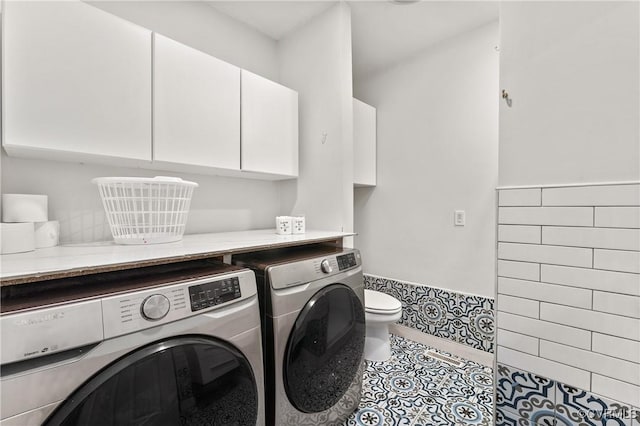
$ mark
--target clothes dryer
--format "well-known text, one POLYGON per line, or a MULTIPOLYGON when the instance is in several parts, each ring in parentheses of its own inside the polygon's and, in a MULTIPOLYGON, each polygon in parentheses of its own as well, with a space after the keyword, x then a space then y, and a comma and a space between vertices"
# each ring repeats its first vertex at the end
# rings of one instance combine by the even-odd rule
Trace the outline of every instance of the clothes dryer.
POLYGON ((364 286, 359 250, 352 249, 320 248, 314 247, 261 252, 233 257, 235 264, 253 269, 256 274, 262 311, 266 382, 266 420, 269 425, 340 425, 360 404, 364 366, 363 353, 365 334, 364 286))

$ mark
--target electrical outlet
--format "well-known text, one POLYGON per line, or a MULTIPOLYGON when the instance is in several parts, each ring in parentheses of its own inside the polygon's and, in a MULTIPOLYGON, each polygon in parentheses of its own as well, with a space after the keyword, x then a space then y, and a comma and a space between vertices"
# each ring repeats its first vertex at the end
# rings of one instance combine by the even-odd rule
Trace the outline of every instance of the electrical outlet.
POLYGON ((457 226, 465 226, 466 220, 466 215, 464 210, 455 210, 454 213, 454 225, 457 226))

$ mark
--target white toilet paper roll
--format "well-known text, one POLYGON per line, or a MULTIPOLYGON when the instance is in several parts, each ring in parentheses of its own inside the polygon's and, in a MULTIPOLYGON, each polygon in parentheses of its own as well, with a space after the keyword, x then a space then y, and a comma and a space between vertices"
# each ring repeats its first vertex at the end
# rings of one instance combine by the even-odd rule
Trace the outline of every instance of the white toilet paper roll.
POLYGON ((26 222, 44 222, 48 221, 48 195, 23 194, 2 194, 2 222, 9 222, 13 223, 26 222))
POLYGON ((53 247, 58 245, 59 241, 59 232, 60 226, 58 221, 48 221, 46 222, 41 222, 35 223, 35 248, 40 248, 53 247))
POLYGON ((35 250, 35 242, 34 223, 0 223, 0 253, 3 254, 26 252, 35 250))

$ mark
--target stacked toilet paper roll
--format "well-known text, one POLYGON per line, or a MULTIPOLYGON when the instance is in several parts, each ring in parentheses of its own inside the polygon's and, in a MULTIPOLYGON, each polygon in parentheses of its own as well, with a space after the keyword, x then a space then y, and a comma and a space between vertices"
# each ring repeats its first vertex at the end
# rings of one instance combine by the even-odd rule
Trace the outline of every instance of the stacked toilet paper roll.
POLYGON ((2 222, 9 223, 42 222, 48 221, 48 198, 46 195, 24 194, 2 194, 2 222))
POLYGON ((38 222, 34 224, 35 238, 35 248, 40 248, 53 247, 58 245, 59 241, 59 233, 60 227, 58 221, 48 221, 44 222, 38 222))
POLYGON ((35 249, 35 238, 34 225, 33 221, 28 223, 0 223, 0 254, 8 254, 32 251, 35 249))
POLYGON ((59 222, 48 220, 48 199, 47 195, 25 194, 2 194, 2 223, 0 229, 0 254, 7 254, 31 251, 37 248, 51 247, 57 245, 59 240, 59 222))

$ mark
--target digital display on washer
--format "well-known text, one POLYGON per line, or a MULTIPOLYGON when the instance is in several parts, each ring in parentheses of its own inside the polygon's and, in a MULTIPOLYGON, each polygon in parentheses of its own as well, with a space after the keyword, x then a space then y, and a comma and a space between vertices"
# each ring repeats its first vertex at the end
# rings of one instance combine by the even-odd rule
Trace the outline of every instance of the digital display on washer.
POLYGON ((226 279, 192 286, 188 287, 191 306, 191 311, 193 312, 230 301, 241 297, 241 291, 238 276, 226 279))
POLYGON ((337 256, 337 261, 340 272, 341 271, 357 265, 357 262, 354 253, 350 253, 345 255, 339 256, 337 256))

